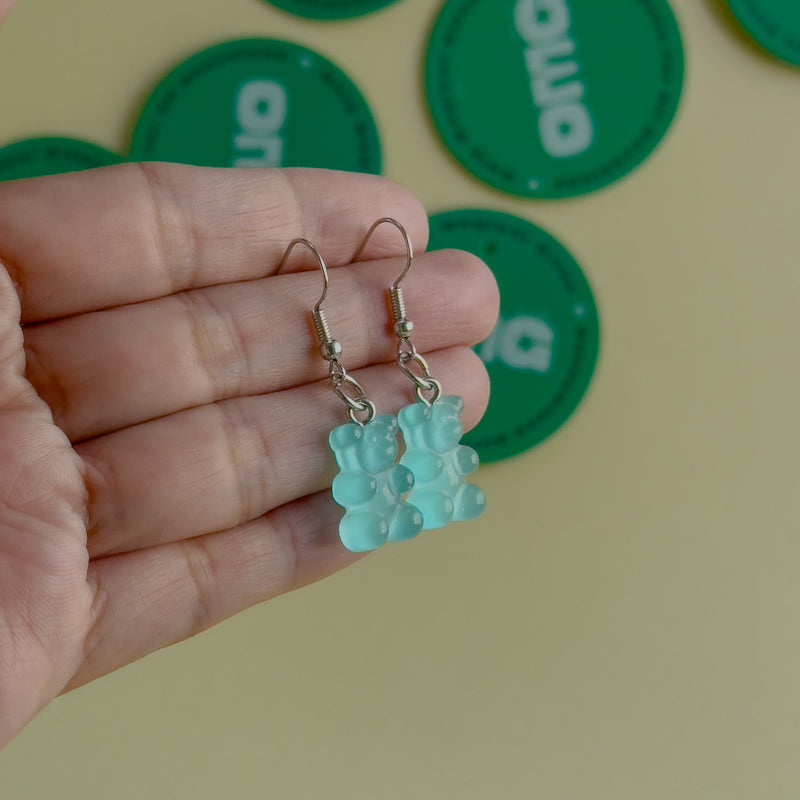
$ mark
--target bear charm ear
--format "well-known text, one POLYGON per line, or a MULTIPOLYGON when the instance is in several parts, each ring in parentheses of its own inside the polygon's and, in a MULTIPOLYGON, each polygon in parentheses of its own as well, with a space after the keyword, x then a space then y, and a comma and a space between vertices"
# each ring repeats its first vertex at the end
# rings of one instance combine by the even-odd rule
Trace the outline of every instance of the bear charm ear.
POLYGON ((329 444, 332 450, 340 450, 355 442, 361 436, 361 430, 358 426, 342 425, 333 429, 329 435, 329 444))
POLYGON ((402 408, 398 413, 398 421, 401 427, 405 424, 409 427, 419 426, 430 416, 430 409, 421 403, 416 403, 402 408))
POLYGON ((390 429, 392 433, 396 433, 398 429, 398 423, 397 419, 394 415, 388 414, 384 414, 377 417, 376 422, 382 422, 380 423, 390 429))
POLYGON ((442 403, 449 406, 455 414, 460 416, 463 411, 464 407, 463 399, 460 396, 452 395, 441 399, 442 403))

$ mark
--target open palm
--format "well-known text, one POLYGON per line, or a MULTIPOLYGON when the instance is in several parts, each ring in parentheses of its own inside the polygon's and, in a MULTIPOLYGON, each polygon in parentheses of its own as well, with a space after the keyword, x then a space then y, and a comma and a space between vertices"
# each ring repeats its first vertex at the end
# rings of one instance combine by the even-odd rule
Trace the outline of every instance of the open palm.
MULTIPOLYGON (((403 266, 401 238, 389 230, 375 236, 357 264, 348 262, 372 220, 387 215, 402 219, 420 251, 426 242, 426 215, 411 194, 380 178, 323 171, 209 170, 171 165, 124 165, 83 173, 0 184, 0 534, 0 746, 57 694, 191 635, 255 603, 328 575, 356 559, 341 546, 335 531, 340 513, 325 490, 334 472, 326 432, 344 420, 344 409, 328 386, 307 316, 322 287, 313 262, 296 253, 284 274, 273 275, 289 240, 302 235, 316 242, 333 269, 326 307, 334 333, 345 347, 343 361, 382 411, 393 411, 410 400, 410 386, 394 365, 384 292, 403 266)), ((447 390, 465 397, 467 427, 479 419, 488 397, 486 374, 469 347, 489 334, 497 311, 496 286, 484 264, 461 252, 423 254, 404 284, 410 313, 418 324, 416 343, 447 390)))

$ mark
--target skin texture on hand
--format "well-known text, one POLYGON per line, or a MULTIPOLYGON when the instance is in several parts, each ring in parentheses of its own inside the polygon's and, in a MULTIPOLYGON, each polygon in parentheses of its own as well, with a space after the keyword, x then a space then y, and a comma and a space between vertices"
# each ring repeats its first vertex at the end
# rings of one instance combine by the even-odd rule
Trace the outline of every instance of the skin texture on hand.
MULTIPOLYGON (((376 217, 393 216, 404 222, 419 253, 426 244, 427 218, 418 201, 405 190, 379 177, 315 170, 214 170, 172 165, 129 165, 0 184, 0 745, 6 743, 55 695, 192 635, 249 606, 327 576, 359 558, 341 546, 337 532, 341 510, 329 496, 335 465, 326 443, 328 432, 346 420, 344 407, 331 389, 307 316, 323 285, 316 264, 308 254, 295 253, 279 275, 274 275, 289 240, 301 235, 317 243, 331 270, 331 284, 325 307, 334 334, 344 345, 343 362, 383 413, 394 413, 412 399, 412 387, 397 367, 384 292, 404 267, 403 240, 390 230, 375 236, 356 264, 351 255, 376 217)), ((418 326, 414 341, 447 391, 465 398, 464 427, 476 424, 488 401, 488 382, 484 367, 469 347, 489 335, 498 311, 497 285, 485 265, 466 253, 446 251, 419 255, 404 284, 409 311, 418 326)))

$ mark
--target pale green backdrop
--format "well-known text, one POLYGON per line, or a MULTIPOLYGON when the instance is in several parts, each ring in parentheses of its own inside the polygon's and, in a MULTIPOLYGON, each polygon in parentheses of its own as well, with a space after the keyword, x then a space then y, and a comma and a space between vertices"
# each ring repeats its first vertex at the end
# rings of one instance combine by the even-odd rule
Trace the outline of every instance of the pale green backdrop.
POLYGON ((800 467, 798 301, 800 294, 800 72, 770 59, 746 41, 717 0, 672 0, 686 40, 689 80, 678 122, 657 154, 630 178, 596 195, 559 203, 523 202, 484 189, 449 160, 431 131, 420 98, 418 70, 424 38, 439 2, 403 0, 379 13, 347 23, 308 23, 255 0, 20 0, 0 36, 0 140, 51 132, 87 137, 115 150, 126 143, 134 106, 169 65, 196 49, 236 35, 263 35, 297 40, 333 58, 364 90, 384 135, 386 173, 416 190, 432 211, 460 205, 482 205, 523 215, 556 234, 583 263, 596 292, 604 324, 603 356, 587 400, 564 429, 542 446, 515 460, 483 468, 479 478, 492 503, 484 518, 381 552, 331 580, 252 610, 187 643, 164 651, 54 702, 0 756, 0 796, 5 800, 72 800, 318 798, 357 800, 529 800, 793 800, 800 795, 800 467))

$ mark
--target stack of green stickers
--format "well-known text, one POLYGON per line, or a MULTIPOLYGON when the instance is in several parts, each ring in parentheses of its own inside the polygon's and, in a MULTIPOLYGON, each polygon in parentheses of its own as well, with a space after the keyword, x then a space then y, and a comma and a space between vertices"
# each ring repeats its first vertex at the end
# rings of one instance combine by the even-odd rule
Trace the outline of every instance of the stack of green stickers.
POLYGON ((274 6, 306 18, 331 20, 350 18, 367 14, 391 4, 397 0, 266 0, 274 6))
POLYGON ((755 41, 773 55, 793 65, 800 66, 800 0, 727 0, 732 12, 755 41))
POLYGON ((679 106, 684 74, 683 46, 677 22, 666 0, 447 0, 432 30, 426 61, 426 90, 433 120, 446 145, 466 169, 493 187, 509 193, 532 198, 562 198, 594 191, 628 174, 651 153, 668 130, 679 106))
POLYGON ((549 234, 524 219, 493 211, 469 209, 446 212, 431 217, 430 249, 451 248, 464 249, 482 258, 496 275, 501 295, 500 319, 492 335, 477 348, 490 374, 492 392, 488 410, 479 425, 465 437, 465 442, 477 450, 483 462, 509 457, 533 447, 556 431, 575 411, 590 384, 598 357, 600 336, 598 314, 592 291, 579 265, 567 250, 549 234))
POLYGON ((121 156, 92 143, 67 137, 40 137, 16 141, 0 149, 0 180, 10 180, 77 171, 119 163, 124 160, 121 156))
POLYGON ((317 167, 379 174, 381 161, 379 138, 373 116, 358 89, 340 69, 319 54, 297 44, 267 39, 246 39, 226 42, 202 51, 180 64, 163 79, 146 103, 134 131, 130 154, 133 160, 158 160, 217 167, 317 167))

